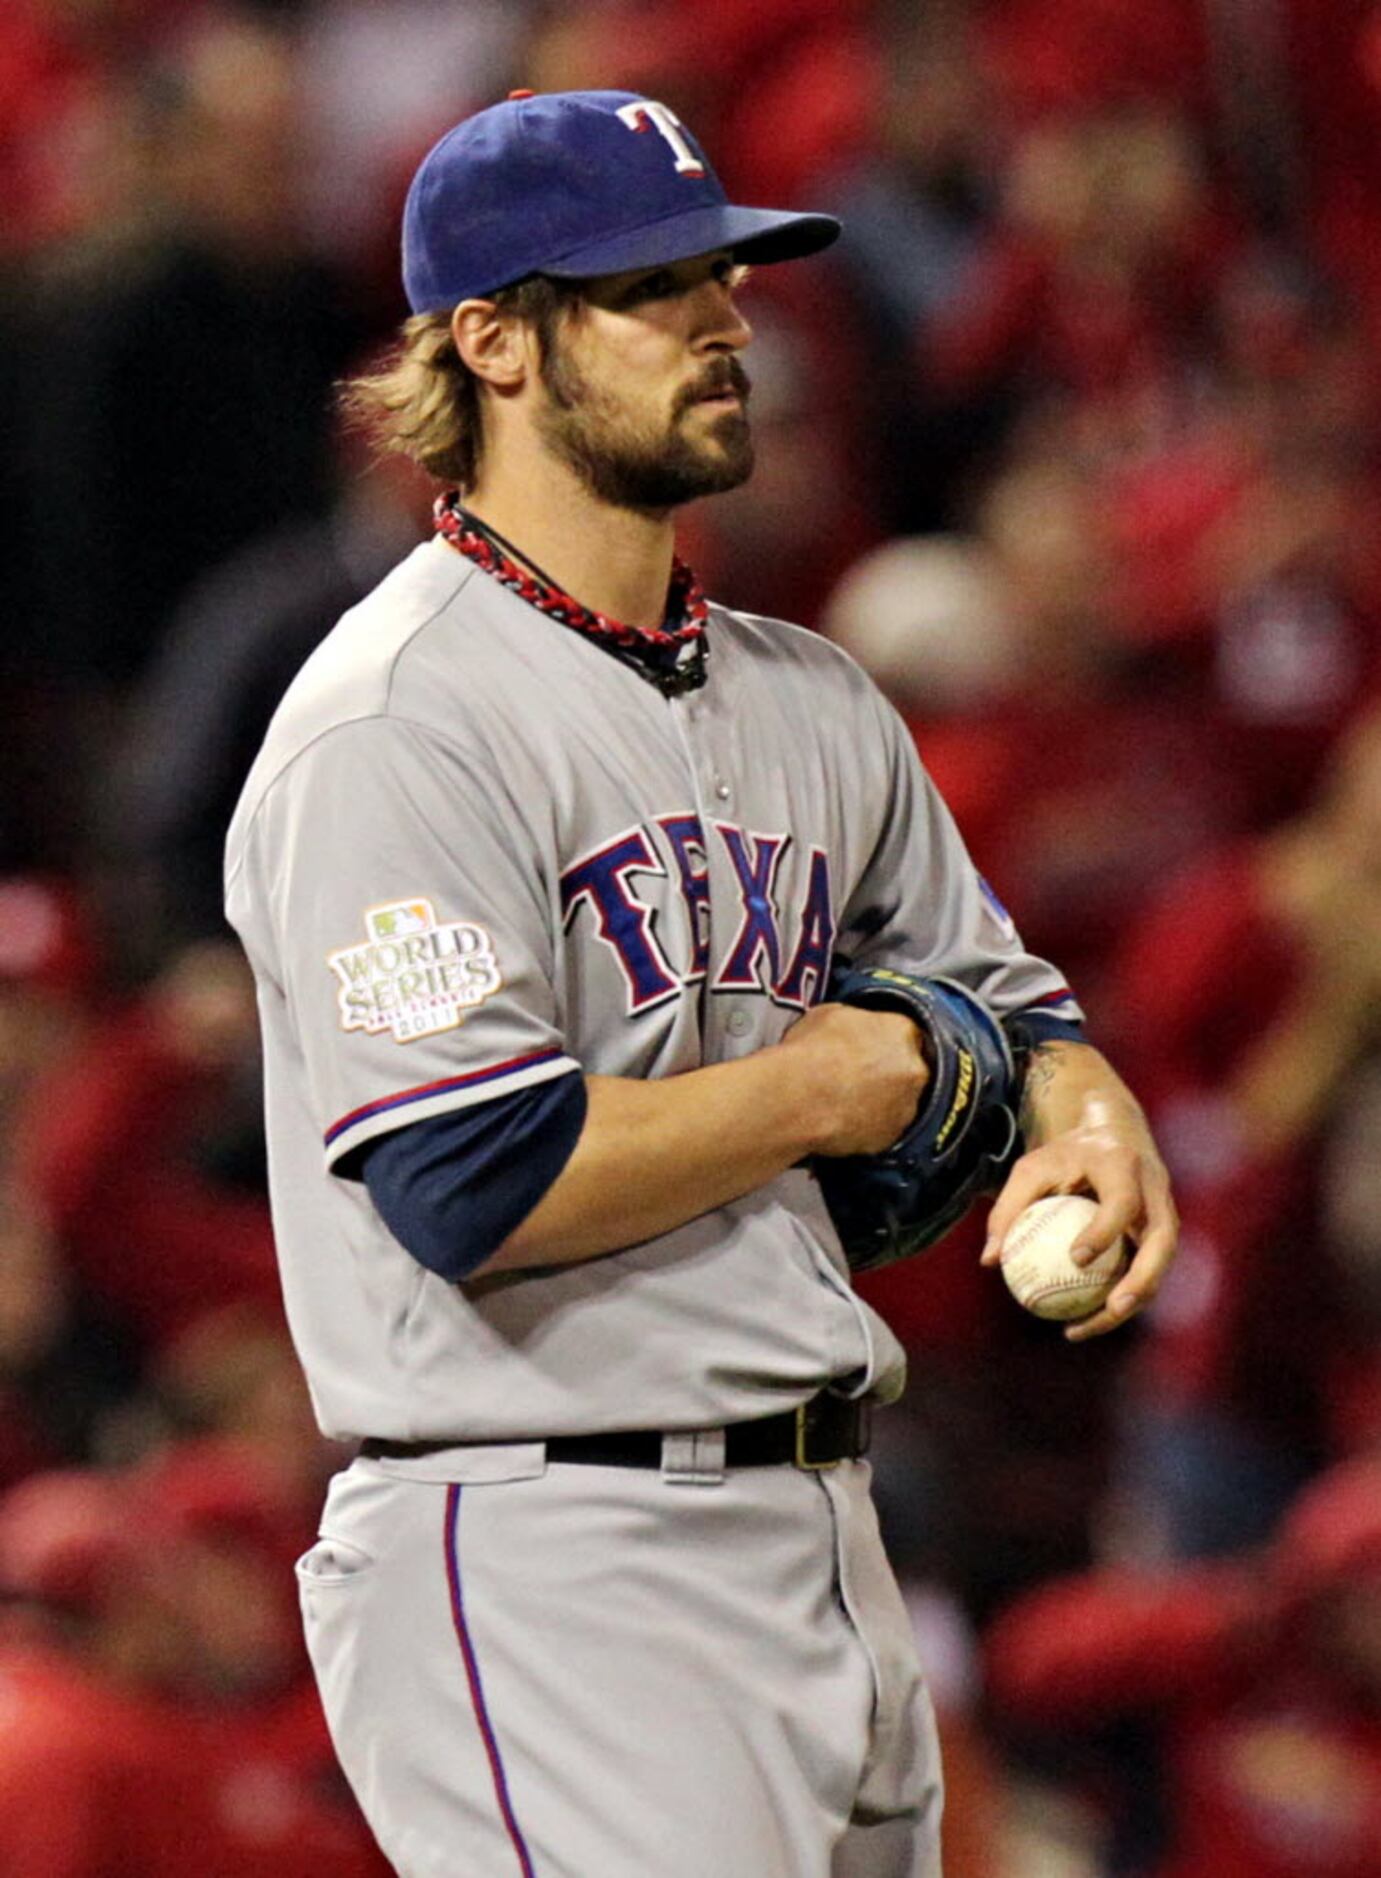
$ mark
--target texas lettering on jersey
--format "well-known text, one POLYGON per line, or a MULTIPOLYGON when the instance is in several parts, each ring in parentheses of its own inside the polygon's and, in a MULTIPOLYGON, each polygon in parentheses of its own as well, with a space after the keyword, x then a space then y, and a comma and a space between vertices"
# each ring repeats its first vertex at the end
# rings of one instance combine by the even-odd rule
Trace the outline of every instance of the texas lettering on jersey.
POLYGON ((777 886, 791 835, 751 833, 727 821, 711 821, 709 834, 694 811, 677 811, 627 829, 575 861, 560 877, 565 932, 571 934, 588 917, 595 937, 609 949, 625 982, 629 1017, 657 1008, 710 973, 711 846, 727 861, 736 893, 737 929, 710 982, 709 990, 758 992, 791 1009, 804 1010, 820 1000, 827 980, 836 927, 827 854, 819 846, 810 846, 799 902, 784 921, 777 886), (691 939, 685 957, 670 957, 658 920, 669 895, 680 893, 691 939), (659 893, 653 882, 672 883, 659 893))

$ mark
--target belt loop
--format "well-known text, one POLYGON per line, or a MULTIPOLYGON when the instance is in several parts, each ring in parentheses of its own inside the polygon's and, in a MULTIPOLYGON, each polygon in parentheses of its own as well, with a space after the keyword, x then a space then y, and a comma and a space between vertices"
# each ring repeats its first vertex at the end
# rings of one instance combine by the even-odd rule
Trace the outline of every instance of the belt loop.
POLYGON ((723 1484, 726 1471, 726 1434, 723 1428, 684 1433, 667 1433, 662 1438, 661 1475, 666 1484, 711 1486, 723 1484))

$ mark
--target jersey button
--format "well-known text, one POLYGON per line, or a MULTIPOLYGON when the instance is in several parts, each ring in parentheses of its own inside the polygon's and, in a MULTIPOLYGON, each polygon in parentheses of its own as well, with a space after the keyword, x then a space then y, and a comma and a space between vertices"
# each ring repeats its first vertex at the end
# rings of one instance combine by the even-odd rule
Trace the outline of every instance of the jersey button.
POLYGON ((742 1038, 748 1035, 752 1028, 752 1021, 748 1012, 740 1007, 735 1007, 729 1015, 727 1022, 727 1028, 730 1034, 736 1038, 742 1038))
POLYGON ((721 778, 716 780, 714 793, 719 800, 727 802, 732 794, 729 784, 721 778))

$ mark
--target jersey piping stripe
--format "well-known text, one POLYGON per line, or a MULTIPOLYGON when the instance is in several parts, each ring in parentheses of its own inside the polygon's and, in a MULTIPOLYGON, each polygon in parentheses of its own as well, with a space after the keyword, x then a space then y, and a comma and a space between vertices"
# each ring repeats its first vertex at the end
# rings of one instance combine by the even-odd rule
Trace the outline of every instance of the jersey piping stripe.
POLYGON ((445 1542, 447 1573, 453 1622, 462 1655, 473 1708, 488 1759, 495 1792, 508 1837, 516 1855, 523 1878, 534 1878, 534 1870, 529 1852, 513 1811, 501 1756, 486 1706, 478 1665, 465 1613, 461 1585, 458 1551, 458 1529, 462 1487, 455 1483, 448 1485, 445 1522, 445 1542))
POLYGON ((1058 990, 1045 994, 1022 1007, 1024 1009, 1035 1010, 1045 1006, 1075 1001, 1074 993, 1068 987, 1063 987, 1058 990))
POLYGON ((336 1121, 326 1132, 323 1142, 329 1147, 349 1128, 375 1115, 459 1089, 478 1085, 535 1065, 560 1059, 563 1053, 559 1048, 553 1048, 506 1060, 487 1068, 417 1086, 361 1106, 336 1121))

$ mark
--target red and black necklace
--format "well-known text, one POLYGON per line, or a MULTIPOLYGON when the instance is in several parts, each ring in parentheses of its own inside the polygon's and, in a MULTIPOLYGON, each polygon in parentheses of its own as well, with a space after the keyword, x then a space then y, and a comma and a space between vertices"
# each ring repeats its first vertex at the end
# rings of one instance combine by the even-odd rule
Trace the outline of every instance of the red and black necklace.
POLYGON ((708 602, 694 572, 678 558, 674 558, 667 603, 666 627, 642 628, 626 624, 586 607, 565 592, 526 555, 486 522, 464 508, 456 491, 440 497, 434 506, 434 529, 453 547, 534 608, 588 638, 632 668, 669 698, 701 687, 706 680, 708 602))

